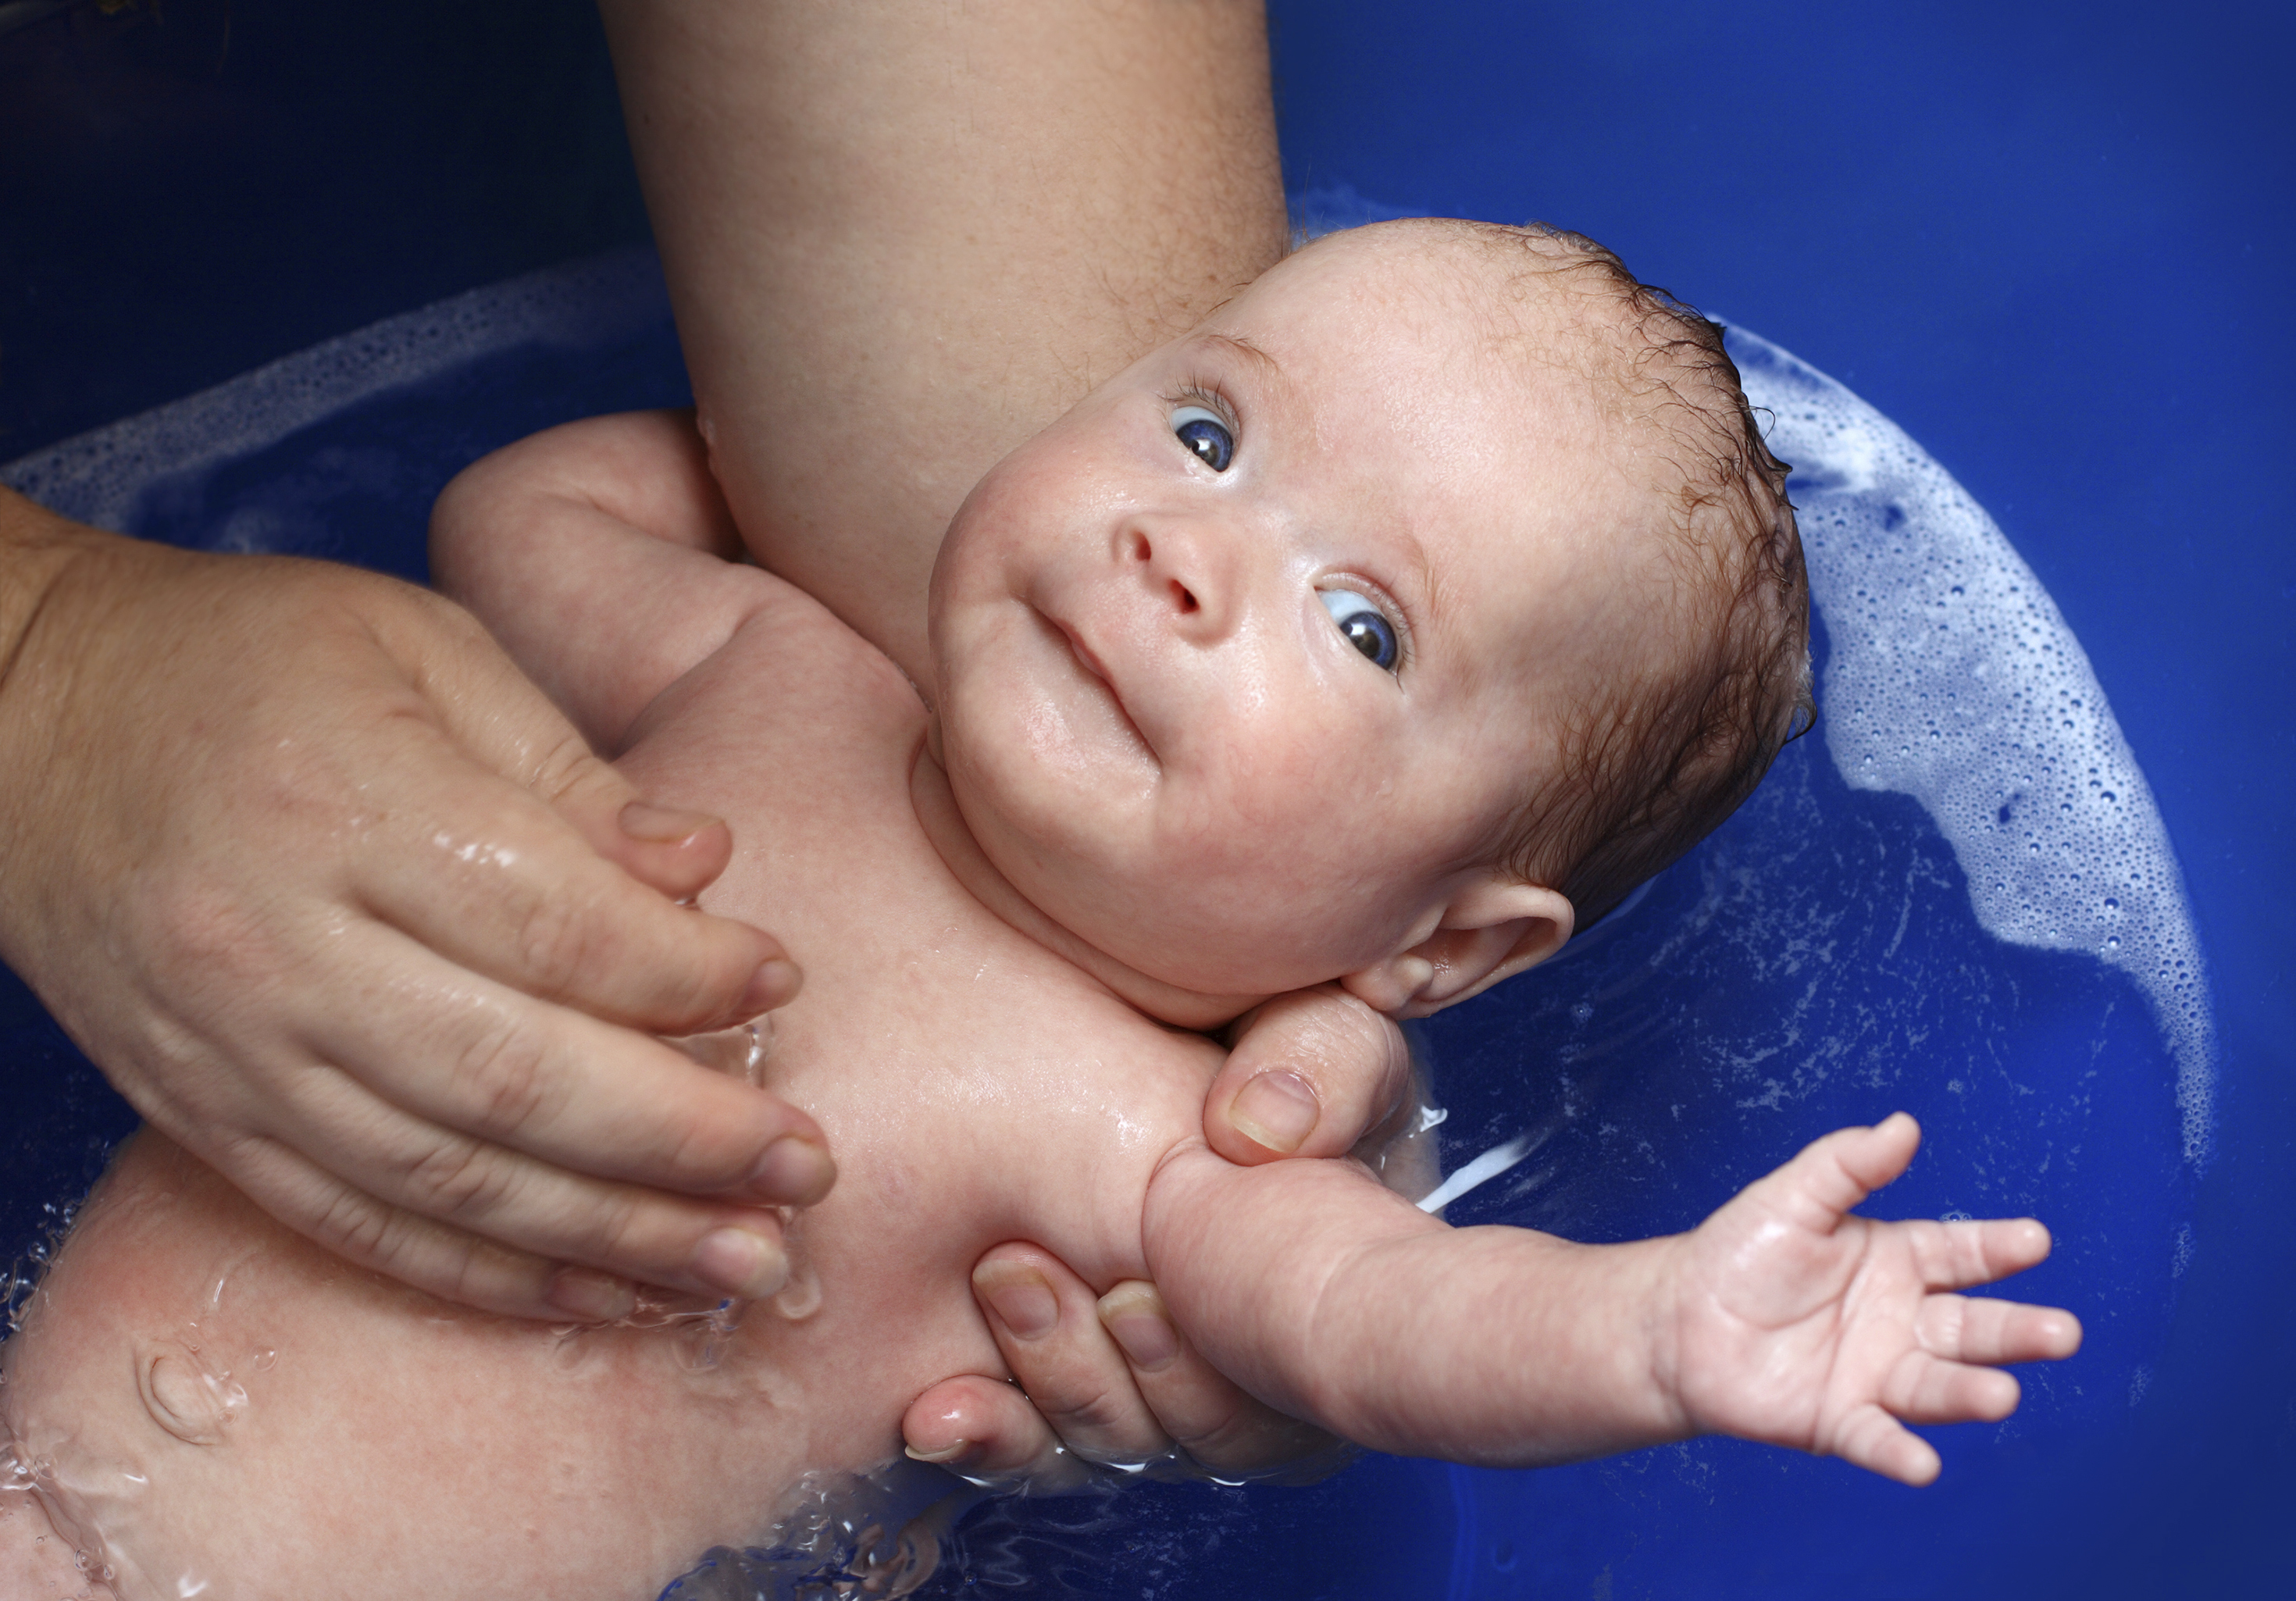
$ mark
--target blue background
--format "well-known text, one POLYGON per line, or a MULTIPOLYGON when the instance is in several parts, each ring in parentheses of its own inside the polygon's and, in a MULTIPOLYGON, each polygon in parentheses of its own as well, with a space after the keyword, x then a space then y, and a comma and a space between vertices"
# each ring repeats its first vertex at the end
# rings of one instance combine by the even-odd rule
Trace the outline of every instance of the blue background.
MULTIPOLYGON (((1275 6, 1279 103, 1289 180, 1417 210, 1559 222, 1603 239, 1644 275, 1757 330, 1847 382, 1929 448, 1998 520, 2085 645, 2177 845, 2210 967, 2223 1056, 2217 1154, 2192 1204, 2197 1248, 2144 1401, 1991 1507, 1939 1499, 1937 1541, 1966 1552, 1964 1593, 2128 1597, 2288 1593, 2296 1580, 2296 1368, 2285 1356, 2296 1301, 2296 1096, 2291 1088, 2292 739, 2284 704, 2296 683, 2296 543, 2283 489, 2296 339, 2287 310, 2296 157, 2296 22, 2286 6, 1690 4, 1389 7, 1324 2, 1275 6)), ((441 295, 644 236, 595 21, 563 4, 401 4, 349 14, 301 5, 172 0, 163 21, 88 7, 0 37, 0 459, 6 459, 441 295)), ((6 1216, 11 1247, 121 1118, 20 996, 1 1001, 15 1047, 1 1153, 27 1178, 6 1216)), ((1795 1551, 1766 1567, 1718 1567, 1704 1594, 1792 1594, 1795 1551)), ((1607 1563, 1532 1593, 1611 1594, 1607 1563)), ((1528 1522, 1513 1536, 1525 1555, 1570 1534, 1528 1522)), ((1354 1492, 1316 1498, 1359 1518, 1381 1502, 1354 1492)), ((1427 1496, 1431 1482, 1404 1474, 1382 1494, 1427 1496)), ((1324 1545, 1329 1528, 1304 1517, 1296 1538, 1324 1545)), ((1621 1551, 1615 1593, 1640 1593, 1621 1551)), ((1539 1516, 1532 1476, 1519 1511, 1539 1516)))

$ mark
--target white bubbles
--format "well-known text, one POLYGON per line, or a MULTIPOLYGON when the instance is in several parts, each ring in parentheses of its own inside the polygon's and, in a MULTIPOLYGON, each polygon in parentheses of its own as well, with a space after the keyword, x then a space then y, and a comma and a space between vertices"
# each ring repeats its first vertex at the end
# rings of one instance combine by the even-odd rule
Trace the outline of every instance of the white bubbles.
MULTIPOLYGON (((632 249, 545 270, 447 300, 310 348, 193 396, 77 437, 0 467, 0 480, 59 513, 113 531, 127 530, 146 486, 182 472, 261 450, 302 426, 389 390, 422 382, 483 356, 524 345, 591 349, 667 318, 667 301, 657 259, 650 250, 632 249)), ((240 551, 271 550, 270 530, 250 521, 222 530, 218 547, 240 551)))
POLYGON ((1994 937, 2017 945, 2086 952, 2129 973, 2149 998, 2176 1065, 2185 1159, 2203 1159, 2212 1129, 2213 1028, 2199 948, 2177 862, 2150 792, 2079 645, 2041 586, 1992 521, 1941 467, 1893 424, 1844 388, 1774 345, 1736 330, 1730 340, 1751 404, 1775 415, 1768 442, 1790 464, 1815 603, 1830 633, 1831 654, 1820 695, 1822 731, 1837 768, 1851 787, 1909 793, 1923 806, 1950 844, 1965 875, 1978 923, 1994 937))

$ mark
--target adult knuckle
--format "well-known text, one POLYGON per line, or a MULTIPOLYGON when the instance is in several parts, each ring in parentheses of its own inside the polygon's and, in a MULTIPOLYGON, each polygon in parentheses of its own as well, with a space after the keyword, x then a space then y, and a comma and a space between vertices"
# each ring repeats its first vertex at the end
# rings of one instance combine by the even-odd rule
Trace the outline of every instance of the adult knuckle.
POLYGON ((555 805, 578 800, 595 789, 618 787, 619 781, 611 768, 596 755, 578 732, 568 727, 536 745, 530 756, 531 784, 537 793, 555 805))
POLYGON ((514 1183, 511 1169, 497 1151, 464 1138, 451 1136, 410 1160, 402 1177, 406 1191, 419 1211, 434 1217, 463 1220, 492 1215, 502 1208, 514 1183))
POLYGON ((577 989, 600 963, 608 960, 616 943, 610 920, 601 916, 591 897, 574 886, 561 883, 532 890, 522 895, 515 909, 514 941, 522 973, 549 998, 561 998, 577 989))
POLYGON ((645 1208, 636 1194, 612 1187, 593 1198, 567 1243, 569 1253, 591 1263, 634 1263, 649 1255, 643 1248, 650 1232, 645 1208))
POLYGON ((332 1193, 308 1221, 304 1231, 320 1244, 345 1258, 387 1269, 393 1252, 389 1249, 395 1237, 390 1210, 373 1197, 344 1187, 332 1193))
POLYGON ((547 1117, 556 1100, 549 1046, 530 1026, 516 1016, 497 1019, 466 1047, 455 1065, 455 1082, 468 1105, 475 1129, 497 1139, 512 1137, 547 1117))

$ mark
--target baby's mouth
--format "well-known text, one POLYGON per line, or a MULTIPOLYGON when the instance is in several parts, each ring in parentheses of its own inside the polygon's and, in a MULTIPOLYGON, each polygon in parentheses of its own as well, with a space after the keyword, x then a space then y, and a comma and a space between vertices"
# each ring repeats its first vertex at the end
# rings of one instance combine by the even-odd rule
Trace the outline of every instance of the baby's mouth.
POLYGON ((1080 635, 1066 622, 1039 612, 1039 616, 1065 640, 1071 654, 1086 677, 1097 684, 1113 709, 1119 721, 1142 748, 1153 756, 1154 750, 1132 717, 1109 671, 1080 635))

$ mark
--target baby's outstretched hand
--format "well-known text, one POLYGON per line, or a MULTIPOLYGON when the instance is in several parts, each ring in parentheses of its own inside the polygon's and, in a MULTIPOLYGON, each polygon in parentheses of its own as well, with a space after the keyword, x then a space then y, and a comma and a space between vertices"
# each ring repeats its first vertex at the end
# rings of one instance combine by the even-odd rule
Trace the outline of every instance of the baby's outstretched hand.
POLYGON ((1885 1222, 1852 1215, 1851 1209, 1905 1171, 1921 1139, 1915 1121, 1901 1112, 1875 1127, 1847 1129, 1827 1136, 1735 1197, 1679 1243, 1684 1252, 1669 1334, 1660 1344, 1661 1371, 1692 1431, 1724 1433, 1833 1456, 1913 1485, 1929 1483, 1940 1468, 1935 1449, 1903 1425, 2003 1418, 2017 1407, 2020 1385, 1998 1365, 2070 1357, 2080 1345, 2080 1325, 2068 1311, 1953 1293, 2002 1278, 2043 1261, 2051 1249, 2047 1230, 2035 1219, 1885 1222))

